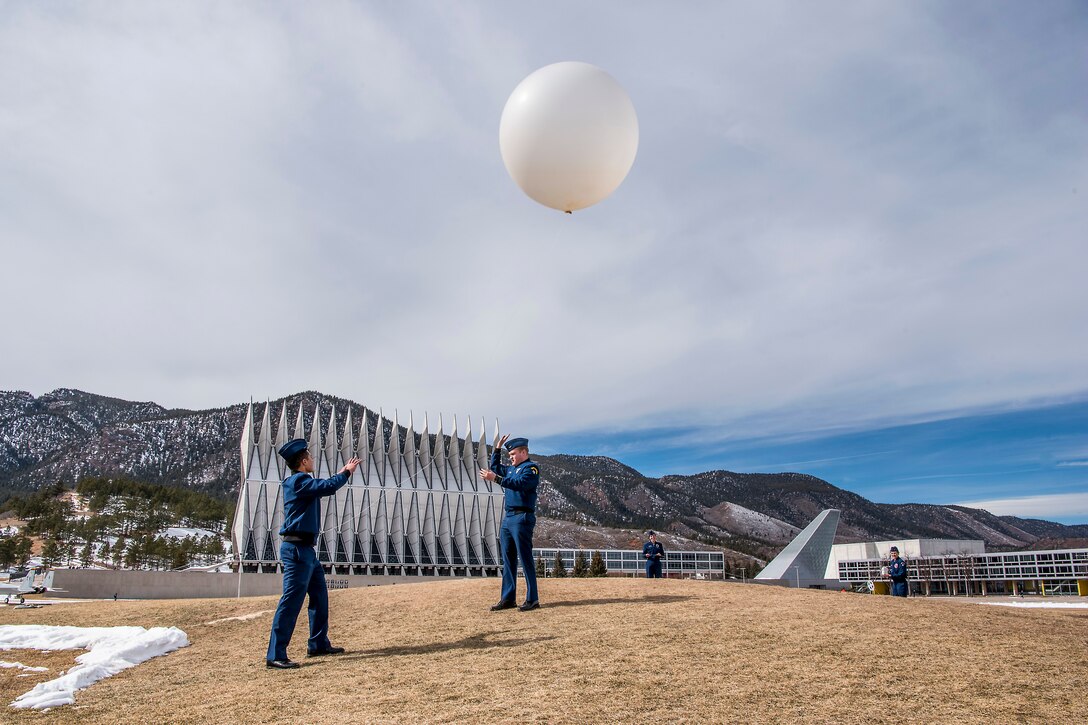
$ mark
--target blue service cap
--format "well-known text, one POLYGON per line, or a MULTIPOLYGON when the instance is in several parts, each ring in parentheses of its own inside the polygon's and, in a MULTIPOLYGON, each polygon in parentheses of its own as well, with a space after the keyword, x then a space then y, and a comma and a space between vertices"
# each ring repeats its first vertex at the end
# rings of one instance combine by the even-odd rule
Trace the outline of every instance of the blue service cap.
POLYGON ((517 438, 508 439, 504 446, 508 452, 520 447, 528 447, 528 439, 519 437, 517 438))
POLYGON ((290 459, 299 453, 307 449, 307 442, 303 439, 294 439, 279 447, 278 454, 286 460, 290 459))

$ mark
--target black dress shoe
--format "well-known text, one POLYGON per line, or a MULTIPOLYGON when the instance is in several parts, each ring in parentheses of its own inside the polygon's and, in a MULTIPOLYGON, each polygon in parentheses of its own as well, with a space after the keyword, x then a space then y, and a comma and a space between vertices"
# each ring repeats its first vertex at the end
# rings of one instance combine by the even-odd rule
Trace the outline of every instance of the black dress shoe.
POLYGON ((285 659, 281 660, 266 660, 266 668, 283 669, 292 669, 300 667, 299 663, 292 661, 289 659, 285 659))
POLYGON ((538 609, 540 605, 538 600, 535 600, 531 602, 526 602, 519 606, 518 609, 523 612, 538 609))
POLYGON ((501 610, 515 608, 515 603, 511 602, 506 602, 500 601, 490 607, 490 611, 499 611, 501 610))
POLYGON ((330 647, 322 650, 308 651, 307 653, 307 657, 316 657, 320 656, 341 654, 345 652, 345 648, 341 647, 330 646, 330 647))

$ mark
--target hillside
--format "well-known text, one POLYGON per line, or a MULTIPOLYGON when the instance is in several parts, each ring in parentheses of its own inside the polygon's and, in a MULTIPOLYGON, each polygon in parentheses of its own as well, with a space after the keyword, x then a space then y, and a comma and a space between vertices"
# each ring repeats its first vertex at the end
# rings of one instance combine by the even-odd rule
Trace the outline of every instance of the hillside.
MULTIPOLYGON (((615 529, 605 539, 639 538, 647 528, 659 529, 687 539, 736 550, 764 559, 774 554, 823 508, 839 508, 842 512, 838 541, 923 537, 980 538, 992 548, 1032 547, 1041 541, 1056 542, 1088 538, 1088 526, 1066 526, 1052 522, 997 516, 971 508, 917 504, 878 504, 812 476, 791 472, 758 474, 713 471, 687 476, 648 477, 616 460, 598 456, 534 456, 542 465, 540 516, 583 526, 615 529)), ((130 402, 62 388, 37 398, 25 392, 0 392, 0 492, 30 491, 59 480, 71 484, 87 476, 120 476, 190 488, 228 499, 233 496, 241 476, 237 448, 246 408, 242 404, 206 411, 170 410, 151 402, 130 402)), ((334 408, 341 421, 349 410, 356 421, 365 415, 371 430, 378 424, 377 414, 354 402, 310 391, 270 402, 274 410, 302 408, 307 427, 315 407, 334 408)), ((581 529, 556 527, 564 536, 555 540, 593 547, 598 535, 579 538, 581 529)))
MULTIPOLYGON (((275 597, 194 601, 92 602, 6 612, 6 624, 177 626, 185 631, 192 645, 123 671, 76 694, 76 703, 42 713, 7 709, 6 702, 66 669, 79 652, 5 651, 3 659, 48 668, 48 673, 0 669, 1 720, 12 723, 95 723, 532 722, 961 722, 1076 722, 1088 665, 1088 650, 1071 644, 1088 640, 1088 621, 1079 610, 1014 609, 952 599, 909 599, 726 583, 640 579, 542 580, 540 610, 488 612, 498 593, 497 580, 468 579, 460 581, 330 591, 330 638, 349 652, 336 657, 301 659, 302 667, 292 673, 266 669, 263 662, 275 597)), ((306 618, 302 615, 288 654, 297 657, 304 651, 306 618)))
MULTIPOLYGON (((133 403, 68 389, 60 389, 36 398, 25 392, 0 392, 0 489, 33 490, 60 480, 71 484, 86 476, 122 476, 150 482, 180 485, 221 496, 230 496, 238 485, 240 473, 237 447, 246 411, 244 404, 202 411, 169 410, 150 402, 133 403)), ((362 405, 308 391, 286 398, 291 408, 303 405, 307 426, 315 406, 334 407, 341 416, 350 408, 357 421, 365 413, 362 405)), ((376 417, 372 412, 367 418, 373 429, 376 417)))

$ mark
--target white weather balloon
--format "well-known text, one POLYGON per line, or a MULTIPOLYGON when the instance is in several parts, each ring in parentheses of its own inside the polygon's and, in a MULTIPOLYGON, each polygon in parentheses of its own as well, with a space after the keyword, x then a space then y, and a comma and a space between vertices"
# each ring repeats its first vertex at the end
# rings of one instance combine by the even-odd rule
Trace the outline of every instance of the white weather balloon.
POLYGON ((613 77, 596 66, 581 62, 560 62, 542 68, 529 75, 516 87, 505 105, 500 122, 499 138, 502 157, 510 176, 529 197, 546 206, 568 212, 588 207, 608 197, 622 182, 633 164, 638 146, 638 120, 630 97, 613 77))

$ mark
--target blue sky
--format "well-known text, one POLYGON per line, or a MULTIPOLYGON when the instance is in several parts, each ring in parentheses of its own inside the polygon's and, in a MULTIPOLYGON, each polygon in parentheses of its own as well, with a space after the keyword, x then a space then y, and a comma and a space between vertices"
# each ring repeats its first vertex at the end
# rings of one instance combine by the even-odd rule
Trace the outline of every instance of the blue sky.
POLYGON ((994 513, 1047 519, 1067 523, 1088 523, 1088 398, 1075 401, 849 431, 827 431, 753 438, 738 435, 720 439, 721 430, 679 429, 650 429, 638 433, 597 431, 546 437, 534 444, 543 453, 564 452, 615 457, 650 476, 721 469, 745 472, 800 472, 810 474, 881 503, 954 503, 984 508, 994 513))
MULTIPOLYGON (((0 235, 7 274, 0 301, 15 354, 0 355, 0 387, 40 394, 62 386, 182 408, 212 407, 315 389, 390 411, 485 417, 532 439, 602 429, 650 457, 629 462, 664 471, 678 431, 707 440, 706 465, 745 469, 837 458, 808 470, 879 499, 991 496, 1026 497, 1043 493, 1029 471, 996 475, 989 439, 1034 461, 1046 410, 1088 395, 1088 243, 1088 123, 1083 80, 1088 14, 1084 2, 693 2, 405 3, 246 1, 0 3, 0 235), (598 64, 627 89, 639 119, 639 152, 627 179, 610 198, 572 216, 528 200, 505 171, 498 148, 499 116, 513 89, 534 70, 564 59, 598 64), (986 428, 995 411, 1006 427, 986 428)), ((1066 493, 1084 467, 1052 470, 1046 492, 1066 493)), ((1009 452, 1005 472, 1029 467, 1009 452)), ((1062 435, 1085 435, 1075 416, 1062 435)))

